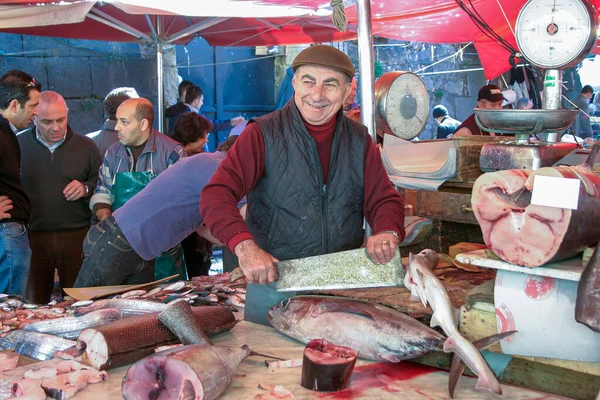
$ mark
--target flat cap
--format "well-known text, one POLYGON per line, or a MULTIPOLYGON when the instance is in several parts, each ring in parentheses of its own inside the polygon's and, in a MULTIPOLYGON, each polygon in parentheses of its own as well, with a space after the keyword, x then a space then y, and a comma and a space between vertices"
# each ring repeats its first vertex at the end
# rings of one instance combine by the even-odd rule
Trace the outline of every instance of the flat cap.
POLYGON ((354 66, 348 56, 341 51, 331 46, 325 45, 314 45, 305 49, 297 55, 292 64, 292 70, 295 72, 299 66, 310 64, 334 69, 346 74, 351 78, 354 76, 355 70, 354 66))

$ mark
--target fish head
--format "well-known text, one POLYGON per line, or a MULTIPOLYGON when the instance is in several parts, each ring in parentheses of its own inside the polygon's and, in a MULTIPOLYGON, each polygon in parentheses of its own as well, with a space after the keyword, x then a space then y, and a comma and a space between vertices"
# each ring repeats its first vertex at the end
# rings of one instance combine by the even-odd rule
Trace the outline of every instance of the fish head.
POLYGON ((267 313, 267 317, 274 328, 283 333, 293 336, 291 333, 297 330, 298 326, 310 311, 313 303, 310 299, 299 297, 291 297, 280 302, 272 307, 267 313))
POLYGON ((420 300, 425 307, 427 304, 427 300, 425 288, 425 282, 424 275, 431 272, 431 267, 429 265, 434 262, 437 266, 437 253, 427 249, 416 255, 409 253, 409 259, 404 281, 404 285, 411 293, 411 299, 415 300, 420 300))

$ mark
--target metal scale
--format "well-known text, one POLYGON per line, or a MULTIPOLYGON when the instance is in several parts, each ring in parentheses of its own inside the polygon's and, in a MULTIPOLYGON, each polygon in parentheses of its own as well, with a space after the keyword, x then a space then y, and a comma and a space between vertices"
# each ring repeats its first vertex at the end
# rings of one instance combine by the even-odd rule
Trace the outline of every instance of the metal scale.
POLYGON ((514 135, 514 140, 502 141, 483 145, 480 157, 480 169, 484 172, 511 169, 536 169, 552 165, 577 147, 575 143, 560 143, 560 137, 562 132, 572 125, 577 115, 577 110, 561 109, 562 85, 562 69, 573 67, 583 60, 596 44, 597 17, 594 8, 585 0, 529 0, 520 11, 515 28, 517 43, 523 57, 529 62, 545 71, 542 110, 475 109, 475 120, 483 131, 514 135), (537 136, 538 140, 529 140, 533 136, 537 136))

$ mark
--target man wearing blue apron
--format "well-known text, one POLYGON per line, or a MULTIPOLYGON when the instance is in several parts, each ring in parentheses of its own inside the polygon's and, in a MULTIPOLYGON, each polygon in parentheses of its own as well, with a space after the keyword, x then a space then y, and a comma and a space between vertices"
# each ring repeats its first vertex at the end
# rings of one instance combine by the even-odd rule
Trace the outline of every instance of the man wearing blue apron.
MULTIPOLYGON (((171 138, 152 129, 154 121, 154 111, 150 102, 142 97, 124 101, 117 110, 117 124, 114 128, 118 131, 119 142, 109 147, 100 168, 98 185, 89 205, 100 222, 99 227, 104 230, 113 230, 116 225, 112 213, 142 189, 155 177, 186 155, 182 146, 171 138)), ((152 259, 145 267, 133 272, 126 282, 118 283, 140 283, 154 280, 154 263, 152 259)), ((76 282, 75 286, 90 286, 116 284, 88 276, 86 265, 88 258, 84 251, 86 258, 76 282)), ((116 239, 112 244, 111 251, 128 253, 132 250, 124 238, 116 239)), ((124 262, 122 268, 133 268, 124 262)), ((89 233, 86 240, 90 239, 89 233)))
MULTIPOLYGON (((173 247, 195 231, 209 240, 214 240, 209 235, 199 211, 200 194, 202 189, 208 182, 229 149, 236 142, 237 136, 231 136, 227 141, 220 145, 215 153, 201 153, 185 159, 173 166, 153 180, 139 193, 115 212, 110 224, 105 221, 91 228, 83 245, 86 261, 76 285, 79 287, 92 286, 100 282, 107 284, 117 284, 123 282, 131 275, 147 267, 149 262, 166 250, 173 247), (122 251, 113 251, 118 246, 122 251)), ((201 115, 189 113, 181 118, 204 119, 201 115)))

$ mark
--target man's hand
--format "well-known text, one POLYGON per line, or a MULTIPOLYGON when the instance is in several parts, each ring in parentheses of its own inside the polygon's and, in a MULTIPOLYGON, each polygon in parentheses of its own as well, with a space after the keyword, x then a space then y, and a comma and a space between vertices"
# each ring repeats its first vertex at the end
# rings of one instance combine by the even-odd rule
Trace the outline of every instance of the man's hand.
POLYGON ((387 232, 382 232, 370 237, 367 242, 367 251, 372 260, 377 264, 383 264, 390 261, 398 248, 399 240, 394 234, 387 232))
POLYGON ((0 197, 0 220, 7 219, 11 218, 12 215, 7 212, 13 208, 12 201, 8 196, 3 195, 1 196, 0 197))
POLYGON ((245 118, 241 116, 239 116, 231 119, 230 122, 231 126, 233 127, 245 121, 245 118))
POLYGON ((85 197, 87 193, 85 185, 77 180, 73 180, 63 189, 63 193, 67 201, 75 201, 85 197))
POLYGON ((279 261, 271 255, 260 248, 258 246, 253 240, 244 240, 234 247, 234 252, 239 260, 239 265, 246 277, 247 283, 257 283, 264 284, 272 282, 277 279, 277 272, 274 263, 279 261))
POLYGON ((112 215, 112 213, 110 209, 106 208, 102 208, 97 211, 96 212, 96 217, 97 217, 99 221, 101 221, 107 218, 112 215))

